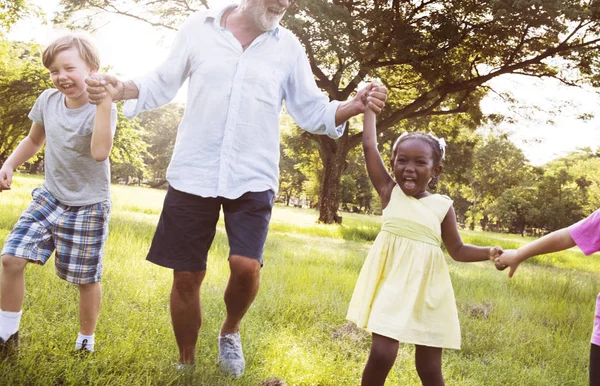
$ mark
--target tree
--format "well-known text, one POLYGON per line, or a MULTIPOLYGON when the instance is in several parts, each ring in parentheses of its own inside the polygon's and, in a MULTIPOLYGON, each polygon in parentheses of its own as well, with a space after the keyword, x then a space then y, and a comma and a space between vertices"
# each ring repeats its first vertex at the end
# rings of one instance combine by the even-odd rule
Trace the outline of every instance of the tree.
POLYGON ((3 0, 0 4, 0 39, 4 36, 17 21, 29 15, 40 14, 39 8, 31 4, 26 0, 3 0))
POLYGON ((139 119, 129 120, 123 115, 122 108, 122 102, 118 106, 117 127, 110 156, 111 166, 111 178, 114 182, 121 180, 128 184, 133 176, 139 185, 147 174, 146 166, 144 161, 148 154, 147 149, 148 145, 143 139, 143 132, 140 127, 139 119))
POLYGON ((280 146, 280 155, 281 153, 280 163, 279 195, 283 196, 284 201, 286 205, 289 205, 292 197, 299 198, 303 191, 303 184, 307 179, 297 166, 296 161, 292 158, 293 152, 287 150, 281 143, 280 146))
POLYGON ((312 142, 304 140, 308 133, 300 129, 293 121, 289 115, 284 114, 280 123, 281 127, 280 166, 280 193, 285 196, 298 195, 305 195, 312 207, 319 206, 318 186, 322 173, 322 167, 319 163, 318 147, 312 142))
POLYGON ((468 213, 467 221, 472 229, 479 223, 485 231, 489 220, 487 208, 508 189, 516 187, 524 181, 526 173, 525 165, 526 161, 522 151, 505 137, 490 135, 481 142, 476 145, 474 154, 473 165, 468 174, 469 182, 468 188, 465 189, 466 197, 471 203, 468 213))
POLYGON ((534 225, 539 216, 539 211, 536 206, 537 189, 534 187, 528 187, 518 186, 520 187, 511 188, 503 192, 492 204, 488 210, 490 217, 493 217, 494 222, 503 230, 513 233, 517 233, 523 236, 525 234, 526 228, 534 225))
POLYGON ((584 154, 571 153, 565 157, 553 161, 543 166, 543 174, 537 185, 538 194, 536 206, 540 209, 538 226, 549 231, 553 231, 570 225, 580 220, 590 213, 585 208, 588 201, 588 187, 592 185, 584 178, 574 172, 573 166, 579 164, 587 158, 584 154))
MULTIPOLYGON (((41 63, 41 57, 42 47, 36 44, 4 41, 0 40, 0 101, 0 128, 0 165, 4 162, 18 144, 28 133, 31 126, 31 120, 27 117, 38 96, 46 89, 53 86, 48 73, 41 63)), ((43 154, 41 153, 31 161, 43 160, 43 154)))
POLYGON ((600 148, 595 152, 588 148, 584 148, 566 155, 562 160, 569 160, 568 168, 569 174, 573 176, 573 179, 577 185, 583 196, 582 208, 584 217, 585 216, 600 208, 600 148))
MULTIPOLYGON (((504 74, 521 74, 529 76, 557 78, 568 84, 579 84, 586 80, 599 84, 600 0, 565 1, 561 0, 484 0, 480 1, 416 0, 303 0, 289 12, 284 22, 300 39, 306 48, 317 83, 332 99, 345 100, 352 95, 363 81, 378 78, 391 90, 388 106, 377 122, 380 133, 392 130, 402 121, 419 117, 465 113, 482 120, 479 103, 487 90, 486 82, 504 74)), ((204 1, 168 1, 62 0, 67 18, 78 10, 93 9, 122 14, 147 21, 156 26, 170 28, 195 9, 204 9, 208 4, 204 1), (138 5, 130 12, 124 5, 131 3, 138 5)), ((321 187, 320 222, 332 223, 339 204, 340 185, 349 151, 361 143, 361 132, 348 130, 338 142, 324 136, 309 136, 318 144, 320 157, 324 166, 321 187)))
POLYGON ((144 129, 144 134, 143 138, 148 145, 148 153, 144 161, 148 166, 152 182, 151 186, 160 186, 166 182, 166 172, 172 156, 176 139, 178 127, 183 115, 184 109, 183 105, 175 103, 171 103, 157 109, 149 111, 145 111, 140 114, 140 126, 144 129))
POLYGON ((346 171, 342 179, 340 195, 340 203, 344 209, 353 212, 371 212, 373 207, 372 202, 376 194, 371 183, 367 172, 365 163, 361 148, 355 148, 350 152, 347 160, 348 164, 346 171))

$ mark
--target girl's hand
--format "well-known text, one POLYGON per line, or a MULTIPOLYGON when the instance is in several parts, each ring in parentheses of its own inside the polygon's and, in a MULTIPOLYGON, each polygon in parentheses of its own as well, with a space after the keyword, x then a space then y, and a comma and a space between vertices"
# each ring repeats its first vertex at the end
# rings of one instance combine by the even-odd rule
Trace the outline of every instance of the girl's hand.
POLYGON ((359 91, 354 98, 354 100, 359 107, 358 108, 359 112, 363 112, 366 113, 368 109, 372 110, 375 114, 379 114, 382 110, 384 108, 387 97, 388 91, 386 87, 376 82, 373 82, 368 85, 359 91))
POLYGON ((501 256, 504 252, 500 246, 497 246, 490 249, 489 256, 490 261, 494 262, 495 266, 497 270, 501 271, 507 268, 507 265, 502 264, 497 261, 497 258, 501 256))

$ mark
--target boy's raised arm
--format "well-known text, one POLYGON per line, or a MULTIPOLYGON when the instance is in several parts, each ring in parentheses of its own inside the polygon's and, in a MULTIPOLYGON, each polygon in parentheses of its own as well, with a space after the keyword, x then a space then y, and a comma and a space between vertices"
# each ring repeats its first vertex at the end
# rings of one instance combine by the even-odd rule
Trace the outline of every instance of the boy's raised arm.
POLYGON ((100 103, 96 105, 96 114, 93 132, 91 142, 91 155, 96 161, 101 162, 107 159, 111 151, 113 143, 113 131, 111 125, 111 119, 112 101, 118 92, 110 83, 105 85, 107 95, 100 103))
POLYGON ((4 190, 9 190, 12 182, 12 177, 14 170, 38 152, 44 144, 46 136, 44 126, 38 123, 33 122, 28 135, 22 140, 14 151, 5 162, 0 169, 0 193, 4 190))

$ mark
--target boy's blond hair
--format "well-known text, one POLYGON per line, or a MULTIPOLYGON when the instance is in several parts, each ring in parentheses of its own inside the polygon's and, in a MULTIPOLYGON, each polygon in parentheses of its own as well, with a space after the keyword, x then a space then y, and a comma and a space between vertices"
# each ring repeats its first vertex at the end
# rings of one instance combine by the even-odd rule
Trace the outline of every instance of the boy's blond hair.
POLYGON ((95 71, 99 70, 100 64, 100 60, 97 48, 95 46, 90 39, 81 35, 71 34, 59 38, 55 40, 46 47, 43 53, 42 58, 43 65, 48 69, 52 64, 56 57, 59 53, 72 48, 78 51, 81 58, 91 70, 95 71))

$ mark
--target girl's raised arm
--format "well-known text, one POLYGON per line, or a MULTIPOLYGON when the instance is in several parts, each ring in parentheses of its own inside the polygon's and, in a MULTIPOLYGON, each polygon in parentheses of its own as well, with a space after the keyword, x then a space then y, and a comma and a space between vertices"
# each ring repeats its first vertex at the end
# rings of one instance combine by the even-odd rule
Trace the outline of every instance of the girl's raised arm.
POLYGON ((394 185, 394 180, 387 171, 377 147, 376 118, 375 113, 368 106, 364 115, 364 126, 362 136, 363 148, 367 169, 370 179, 382 200, 383 207, 385 207, 389 198, 389 193, 394 185))

